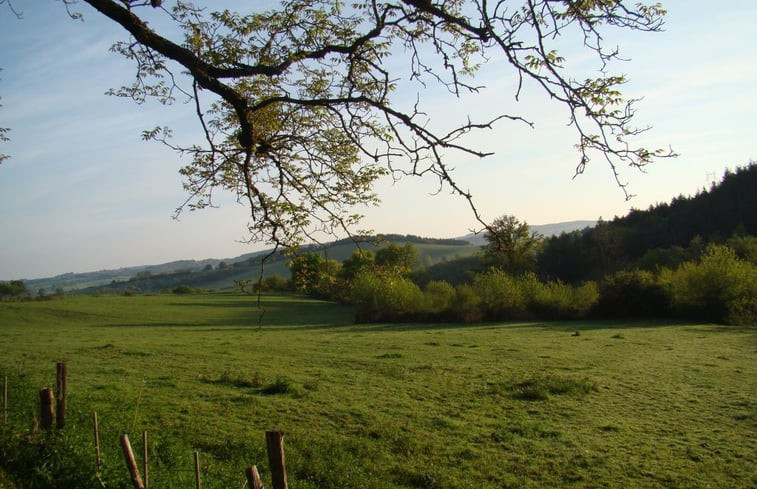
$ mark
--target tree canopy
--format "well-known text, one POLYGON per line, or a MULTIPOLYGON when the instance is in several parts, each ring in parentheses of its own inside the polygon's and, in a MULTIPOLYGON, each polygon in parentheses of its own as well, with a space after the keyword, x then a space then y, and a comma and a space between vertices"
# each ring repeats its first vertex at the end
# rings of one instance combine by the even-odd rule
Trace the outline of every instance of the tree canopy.
MULTIPOLYGON (((644 31, 660 31, 665 10, 660 6, 617 0, 498 0, 294 0, 245 3, 246 12, 228 11, 213 1, 204 6, 183 1, 131 0, 82 0, 98 12, 123 27, 130 37, 114 44, 112 50, 135 62, 135 81, 110 91, 112 95, 131 98, 140 103, 152 97, 167 105, 178 99, 192 100, 204 139, 188 146, 175 143, 167 126, 146 129, 143 139, 160 141, 193 160, 181 170, 189 197, 180 209, 212 206, 214 191, 232 191, 250 209, 249 237, 282 246, 296 244, 317 232, 349 232, 361 218, 355 207, 379 202, 373 185, 381 176, 434 175, 441 186, 467 199, 477 219, 481 220, 471 192, 457 184, 450 163, 457 155, 488 156, 486 149, 470 146, 465 136, 504 121, 532 125, 518 114, 503 113, 482 122, 463 117, 454 127, 437 128, 426 116, 421 94, 415 104, 402 104, 392 97, 403 82, 418 82, 419 87, 440 86, 453 98, 480 90, 474 75, 485 62, 506 64, 519 82, 513 96, 517 99, 524 83, 531 82, 562 107, 576 132, 577 173, 581 173, 592 157, 601 157, 610 165, 622 189, 618 166, 644 167, 656 157, 671 156, 673 152, 636 146, 632 138, 644 130, 633 126, 634 100, 626 100, 619 90, 626 77, 608 72, 609 63, 620 55, 606 40, 610 28, 644 31), (586 78, 571 74, 561 53, 578 46, 596 57, 598 75, 586 78)), ((76 0, 60 0, 71 16, 78 17, 76 0)))
POLYGON ((521 222, 513 216, 505 215, 494 220, 485 235, 486 244, 483 248, 485 262, 490 266, 494 266, 514 275, 518 275, 527 272, 533 272, 536 268, 538 252, 543 238, 537 232, 532 232, 526 222, 521 222))

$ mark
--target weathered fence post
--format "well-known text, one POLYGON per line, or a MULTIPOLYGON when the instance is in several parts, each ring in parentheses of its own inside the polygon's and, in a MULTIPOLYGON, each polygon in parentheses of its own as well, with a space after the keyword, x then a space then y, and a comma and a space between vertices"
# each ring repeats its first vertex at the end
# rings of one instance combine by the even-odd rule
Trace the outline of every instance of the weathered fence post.
POLYGON ((126 464, 131 476, 132 483, 135 489, 145 489, 137 466, 127 434, 123 434, 121 438, 121 443, 125 458, 126 464))
POLYGON ((94 440, 96 460, 96 470, 99 474, 101 467, 100 444, 99 439, 99 433, 97 413, 93 411, 92 415, 93 421, 94 440))
POLYGON ((264 489, 256 466, 255 465, 247 467, 245 471, 246 476, 248 483, 249 489, 264 489))
POLYGON ((273 489, 288 489, 285 464, 283 440, 283 431, 266 431, 266 442, 267 450, 272 477, 272 485, 273 489))
POLYGON ((145 489, 148 489, 149 485, 148 480, 148 452, 147 433, 146 429, 143 433, 142 442, 143 440, 143 465, 144 485, 145 489))
POLYGON ((194 463, 195 467, 196 485, 196 489, 201 489, 200 465, 199 460, 199 453, 198 451, 194 451, 194 463))
POLYGON ((45 387, 40 390, 40 424, 41 428, 46 430, 52 428, 53 418, 53 396, 52 389, 45 387))
POLYGON ((66 414, 67 376, 67 366, 65 362, 58 362, 57 365, 56 390, 57 397, 56 408, 56 428, 61 429, 64 427, 66 414))

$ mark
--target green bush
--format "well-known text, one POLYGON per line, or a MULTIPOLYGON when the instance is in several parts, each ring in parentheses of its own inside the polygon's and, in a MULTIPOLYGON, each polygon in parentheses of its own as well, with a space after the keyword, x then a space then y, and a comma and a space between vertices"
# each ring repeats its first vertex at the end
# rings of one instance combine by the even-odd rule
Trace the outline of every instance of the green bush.
POLYGON ((419 287, 411 281, 401 277, 390 275, 377 275, 370 271, 362 271, 354 278, 349 295, 350 302, 356 306, 356 319, 360 322, 371 322, 385 320, 392 321, 414 319, 427 309, 425 298, 419 287))
POLYGON ((180 285, 176 287, 171 291, 175 294, 189 294, 193 293, 193 289, 190 287, 186 285, 180 285))
POLYGON ((757 266, 738 258, 734 250, 726 246, 718 245, 709 245, 699 262, 687 262, 673 272, 667 271, 662 275, 662 280, 667 283, 672 297, 672 304, 675 312, 686 317, 701 320, 734 324, 743 323, 757 323, 757 266))
POLYGON ((654 273, 644 270, 619 271, 605 278, 599 285, 599 299, 596 306, 597 313, 604 317, 622 318, 635 317, 654 317, 667 316, 670 312, 671 297, 669 289, 660 283, 654 273))
POLYGON ((519 318, 526 315, 526 301, 521 289, 515 279, 499 269, 491 268, 486 272, 476 275, 473 281, 472 287, 480 299, 481 312, 486 320, 499 320, 519 318))
POLYGON ((455 304, 456 293, 455 289, 448 283, 444 281, 430 281, 426 286, 424 290, 425 304, 429 314, 436 317, 442 317, 449 314, 455 304))
POLYGON ((456 319, 465 322, 472 322, 481 321, 483 317, 482 311, 480 306, 481 300, 473 287, 466 284, 461 284, 455 290, 456 294, 453 306, 453 313, 456 319))
POLYGON ((529 286, 527 290, 532 290, 533 295, 527 297, 529 310, 533 316, 544 319, 581 319, 587 317, 598 300, 598 292, 596 283, 590 282, 577 287, 558 281, 539 283, 529 286))

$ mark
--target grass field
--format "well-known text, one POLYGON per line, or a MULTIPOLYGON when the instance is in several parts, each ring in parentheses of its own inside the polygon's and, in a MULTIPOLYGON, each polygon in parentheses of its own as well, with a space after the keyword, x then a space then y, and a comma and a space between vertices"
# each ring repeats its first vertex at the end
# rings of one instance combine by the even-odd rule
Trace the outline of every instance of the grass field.
POLYGON ((192 450, 199 450, 203 466, 203 488, 242 488, 245 465, 257 464, 269 488, 263 433, 271 428, 284 430, 290 488, 602 488, 757 488, 757 329, 687 324, 599 322, 454 325, 354 325, 350 308, 289 296, 264 297, 262 319, 253 297, 227 294, 190 295, 71 297, 59 301, 0 303, 0 375, 9 375, 10 423, 29 427, 37 388, 55 383, 55 361, 68 361, 70 430, 88 444, 90 412, 98 411, 109 487, 127 487, 128 476, 118 448, 118 434, 128 432, 134 441, 146 429, 150 438, 151 488, 193 487, 192 450))

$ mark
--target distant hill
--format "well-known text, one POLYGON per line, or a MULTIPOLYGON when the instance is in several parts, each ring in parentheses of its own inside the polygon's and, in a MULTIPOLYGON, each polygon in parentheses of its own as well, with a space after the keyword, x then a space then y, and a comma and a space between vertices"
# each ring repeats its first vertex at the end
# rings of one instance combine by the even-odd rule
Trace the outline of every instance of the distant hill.
MULTIPOLYGON (((270 254, 269 250, 223 259, 182 260, 165 263, 83 273, 69 273, 47 278, 25 280, 28 290, 35 292, 42 289, 49 293, 59 290, 71 293, 123 292, 127 290, 146 292, 155 292, 180 285, 212 289, 227 289, 233 287, 234 280, 258 278, 260 271, 260 259, 270 254)), ((450 239, 428 238, 411 235, 383 234, 376 237, 368 237, 361 240, 360 247, 376 250, 390 243, 413 243, 418 250, 421 267, 425 268, 443 261, 467 257, 477 253, 484 242, 483 234, 470 234, 463 237, 450 239)), ((350 256, 356 248, 355 242, 349 238, 319 246, 313 245, 304 247, 303 251, 321 252, 327 258, 342 261, 350 256)), ((574 221, 570 222, 533 226, 533 230, 548 236, 592 226, 596 221, 574 221)), ((277 254, 267 260, 264 267, 264 276, 280 275, 288 278, 289 272, 285 264, 286 257, 277 254)))
MULTIPOLYGON (((235 280, 256 279, 260 276, 262 259, 270 254, 271 249, 224 259, 184 260, 155 265, 139 266, 85 273, 69 273, 52 277, 25 281, 28 289, 35 292, 43 288, 48 294, 62 289, 66 293, 89 294, 93 293, 156 292, 182 285, 198 288, 213 289, 232 289, 235 280)), ((359 239, 361 248, 376 250, 390 243, 404 244, 410 242, 418 249, 421 266, 426 267, 443 260, 472 255, 479 250, 479 246, 459 239, 424 238, 412 235, 387 234, 359 239)), ((350 256, 356 248, 355 240, 344 239, 332 243, 306 246, 301 250, 321 253, 327 258, 342 261, 350 256)), ((286 265, 287 256, 276 254, 268 258, 263 266, 264 277, 275 275, 288 277, 289 271, 286 265)))
POLYGON ((208 267, 216 267, 221 263, 229 264, 250 259, 258 255, 263 255, 267 252, 256 252, 242 255, 232 259, 179 260, 155 265, 146 265, 79 273, 68 273, 46 278, 25 280, 28 289, 33 292, 43 289, 49 293, 62 289, 67 292, 102 286, 114 282, 127 281, 141 274, 146 275, 154 275, 202 270, 208 267))
MULTIPOLYGON (((598 222, 593 220, 576 220, 566 222, 538 225, 528 225, 531 230, 540 234, 545 237, 557 236, 561 234, 593 227, 598 222)), ((469 242, 472 244, 483 245, 486 243, 485 236, 483 232, 477 234, 471 233, 462 237, 458 238, 469 242)))

